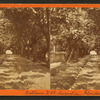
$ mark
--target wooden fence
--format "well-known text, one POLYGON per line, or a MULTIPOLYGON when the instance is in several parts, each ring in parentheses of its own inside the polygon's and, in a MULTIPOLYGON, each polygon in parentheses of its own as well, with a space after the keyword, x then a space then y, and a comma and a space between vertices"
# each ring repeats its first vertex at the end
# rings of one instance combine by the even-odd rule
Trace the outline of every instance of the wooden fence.
POLYGON ((51 52, 50 55, 50 63, 61 62, 64 58, 65 52, 51 52))

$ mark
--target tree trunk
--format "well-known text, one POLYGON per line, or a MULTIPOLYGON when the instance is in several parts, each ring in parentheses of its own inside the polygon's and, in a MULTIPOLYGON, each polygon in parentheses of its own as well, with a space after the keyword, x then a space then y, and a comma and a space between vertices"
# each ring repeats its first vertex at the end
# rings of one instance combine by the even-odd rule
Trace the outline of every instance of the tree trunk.
POLYGON ((32 46, 32 50, 33 60, 35 63, 38 59, 37 54, 37 48, 36 44, 32 46))
POLYGON ((74 47, 71 51, 67 60, 67 64, 71 59, 73 55, 74 49, 74 47))
POLYGON ((47 57, 48 55, 47 60, 47 65, 50 69, 50 40, 51 28, 50 23, 51 25, 50 20, 50 13, 49 8, 46 8, 47 20, 47 26, 48 30, 47 39, 47 57))

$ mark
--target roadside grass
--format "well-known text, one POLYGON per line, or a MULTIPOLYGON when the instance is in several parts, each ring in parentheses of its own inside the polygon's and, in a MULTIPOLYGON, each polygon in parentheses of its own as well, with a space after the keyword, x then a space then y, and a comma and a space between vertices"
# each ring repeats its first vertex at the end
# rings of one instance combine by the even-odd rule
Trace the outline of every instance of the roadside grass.
POLYGON ((21 57, 17 57, 15 58, 17 62, 21 67, 22 70, 25 71, 31 71, 29 70, 36 72, 45 73, 49 72, 49 68, 45 65, 47 64, 43 62, 32 62, 31 60, 21 57))
POLYGON ((82 69, 82 66, 83 68, 85 63, 86 63, 89 56, 84 56, 84 58, 79 58, 77 62, 72 61, 68 63, 61 63, 61 65, 59 65, 59 66, 55 68, 51 68, 50 70, 51 76, 51 89, 70 89, 73 84, 74 84, 79 73, 82 69))

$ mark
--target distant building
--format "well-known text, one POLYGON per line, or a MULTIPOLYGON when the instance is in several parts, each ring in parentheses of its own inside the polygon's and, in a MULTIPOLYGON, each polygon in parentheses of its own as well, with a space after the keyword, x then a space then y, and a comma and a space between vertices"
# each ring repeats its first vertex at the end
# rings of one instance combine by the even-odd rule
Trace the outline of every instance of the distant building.
POLYGON ((5 53, 10 55, 14 53, 10 50, 6 50, 6 52, 5 53))

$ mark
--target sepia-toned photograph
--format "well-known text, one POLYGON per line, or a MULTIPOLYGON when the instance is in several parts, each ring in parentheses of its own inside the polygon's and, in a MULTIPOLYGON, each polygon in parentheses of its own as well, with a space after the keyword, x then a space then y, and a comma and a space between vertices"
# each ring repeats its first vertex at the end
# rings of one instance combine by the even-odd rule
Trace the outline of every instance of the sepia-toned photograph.
POLYGON ((100 15, 100 8, 79 8, 75 7, 71 8, 58 8, 47 8, 49 7, 44 8, 24 7, 22 8, 18 7, 14 8, 7 7, 5 8, 0 8, 0 90, 31 90, 29 89, 36 90, 51 90, 49 89, 58 90, 99 90, 100 88, 100 32, 99 34, 100 28, 100 21, 99 17, 100 15))
POLYGON ((49 12, 47 8, 30 8, 32 7, 24 8, 20 8, 14 7, 16 8, 5 7, 7 8, 0 8, 0 90, 3 89, 3 90, 7 89, 7 90, 11 89, 12 90, 16 90, 39 89, 50 89, 50 73, 49 54, 50 45, 49 47, 50 41, 49 28, 49 12))
POLYGON ((60 90, 60 89, 65 90, 100 90, 100 17, 100 8, 79 8, 75 7, 77 8, 54 8, 50 10, 52 10, 51 17, 51 25, 50 44, 50 71, 51 77, 50 81, 51 85, 50 88, 60 90))

